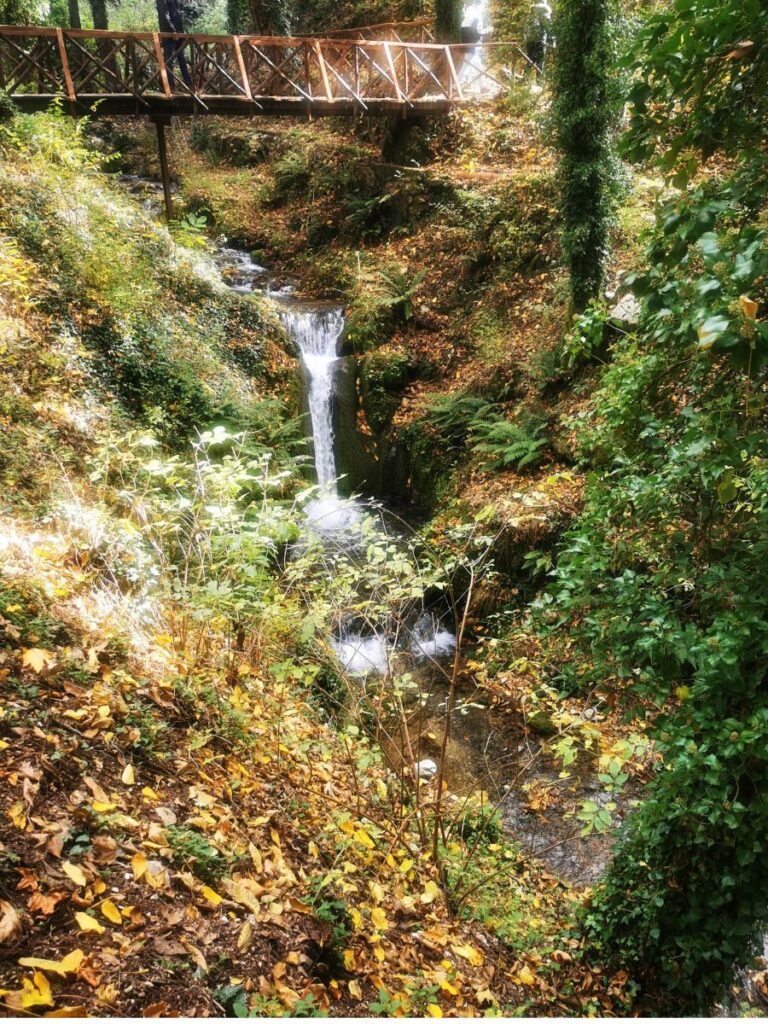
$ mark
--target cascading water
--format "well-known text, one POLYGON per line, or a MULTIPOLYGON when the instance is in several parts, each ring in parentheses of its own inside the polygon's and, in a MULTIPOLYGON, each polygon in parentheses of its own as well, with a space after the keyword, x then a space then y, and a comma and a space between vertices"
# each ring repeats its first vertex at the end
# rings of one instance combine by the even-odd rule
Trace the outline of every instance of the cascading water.
POLYGON ((344 326, 344 318, 341 309, 330 307, 325 309, 292 307, 280 309, 280 316, 287 331, 299 347, 309 380, 308 397, 315 456, 315 465, 319 486, 330 498, 336 495, 336 473, 332 409, 333 401, 334 371, 338 360, 337 345, 344 326))

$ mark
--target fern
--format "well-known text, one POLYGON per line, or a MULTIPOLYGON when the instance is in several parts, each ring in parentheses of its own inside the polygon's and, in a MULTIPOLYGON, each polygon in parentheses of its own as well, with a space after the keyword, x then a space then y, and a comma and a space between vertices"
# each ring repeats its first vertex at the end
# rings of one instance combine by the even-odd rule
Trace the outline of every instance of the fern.
POLYGON ((473 452, 490 457, 485 463, 492 469, 500 469, 514 466, 519 469, 532 468, 541 463, 547 443, 546 439, 540 436, 542 428, 538 427, 529 432, 517 424, 501 419, 488 422, 480 422, 475 425, 473 452))
POLYGON ((436 394, 426 396, 426 406, 425 410, 427 418, 444 439, 451 442, 463 441, 468 435, 475 433, 488 418, 493 415, 492 405, 484 399, 460 392, 455 394, 436 394))

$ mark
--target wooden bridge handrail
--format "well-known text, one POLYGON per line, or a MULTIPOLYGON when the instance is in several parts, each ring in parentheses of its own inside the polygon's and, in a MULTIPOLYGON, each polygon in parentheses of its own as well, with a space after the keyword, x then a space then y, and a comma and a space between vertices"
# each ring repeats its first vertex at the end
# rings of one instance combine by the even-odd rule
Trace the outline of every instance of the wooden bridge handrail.
POLYGON ((502 49, 502 79, 514 80, 520 46, 511 42, 451 45, 395 39, 139 32, 29 26, 0 26, 0 84, 23 110, 38 110, 63 94, 69 113, 86 112, 97 105, 99 114, 146 114, 166 121, 171 115, 209 113, 294 115, 401 112, 405 117, 443 112, 460 103, 476 100, 504 85, 492 72, 490 58, 475 59, 475 52, 502 49))
POLYGON ((269 36, 245 34, 236 36, 216 34, 172 33, 87 29, 62 29, 46 26, 0 25, 0 36, 43 37, 55 39, 60 31, 65 38, 82 39, 108 39, 121 40, 134 39, 151 43, 156 36, 161 40, 189 41, 203 43, 231 43, 234 37, 241 41, 251 41, 263 46, 298 46, 307 42, 352 48, 362 46, 383 48, 387 46, 422 50, 462 50, 484 48, 520 47, 516 41, 481 41, 477 43, 454 43, 450 44, 401 40, 348 39, 331 36, 326 37, 304 36, 269 36))

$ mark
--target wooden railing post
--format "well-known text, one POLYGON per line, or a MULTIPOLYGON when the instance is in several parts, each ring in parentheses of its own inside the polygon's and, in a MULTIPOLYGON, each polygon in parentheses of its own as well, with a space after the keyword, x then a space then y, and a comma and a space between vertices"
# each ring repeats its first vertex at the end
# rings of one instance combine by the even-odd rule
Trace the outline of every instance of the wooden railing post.
POLYGON ((71 114, 75 116, 76 110, 76 95, 70 69, 63 31, 59 26, 56 30, 57 43, 65 84, 71 114))

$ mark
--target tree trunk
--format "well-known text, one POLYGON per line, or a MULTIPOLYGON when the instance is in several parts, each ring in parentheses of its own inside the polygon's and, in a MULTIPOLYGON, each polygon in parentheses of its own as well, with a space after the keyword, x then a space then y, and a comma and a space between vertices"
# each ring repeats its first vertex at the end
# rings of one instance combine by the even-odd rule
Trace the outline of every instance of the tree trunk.
POLYGON ((438 42, 447 43, 458 42, 461 34, 462 6, 460 0, 435 0, 435 35, 438 42))
POLYGON ((91 11, 94 29, 108 29, 108 18, 106 4, 106 0, 89 0, 89 4, 91 11))
POLYGON ((73 29, 81 29, 81 24, 79 5, 78 0, 68 0, 68 13, 69 27, 73 29))

